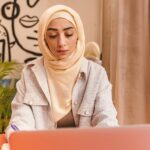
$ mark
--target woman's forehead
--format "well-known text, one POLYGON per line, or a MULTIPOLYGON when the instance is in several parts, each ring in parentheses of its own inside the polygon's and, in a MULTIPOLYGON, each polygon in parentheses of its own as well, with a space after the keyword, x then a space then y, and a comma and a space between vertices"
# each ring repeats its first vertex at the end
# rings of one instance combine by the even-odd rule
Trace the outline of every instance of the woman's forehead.
POLYGON ((71 22, 64 18, 57 18, 52 20, 51 20, 49 24, 48 25, 48 30, 50 28, 54 28, 58 29, 61 28, 59 29, 70 28, 75 28, 73 24, 71 22))

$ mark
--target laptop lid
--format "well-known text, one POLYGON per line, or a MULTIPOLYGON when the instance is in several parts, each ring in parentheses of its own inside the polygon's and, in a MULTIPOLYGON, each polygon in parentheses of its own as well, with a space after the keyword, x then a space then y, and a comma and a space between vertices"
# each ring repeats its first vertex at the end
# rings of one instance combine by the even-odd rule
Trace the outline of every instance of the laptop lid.
POLYGON ((10 139, 10 146, 11 150, 150 150, 150 126, 130 126, 126 127, 106 128, 79 128, 59 129, 47 131, 22 131, 16 132, 11 134, 10 139))

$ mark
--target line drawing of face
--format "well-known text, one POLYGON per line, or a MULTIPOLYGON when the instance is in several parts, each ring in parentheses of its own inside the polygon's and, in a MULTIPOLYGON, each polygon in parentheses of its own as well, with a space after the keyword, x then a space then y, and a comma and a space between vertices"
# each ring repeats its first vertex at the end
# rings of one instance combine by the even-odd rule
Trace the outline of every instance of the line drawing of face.
POLYGON ((49 23, 49 24, 45 34, 45 38, 46 44, 50 50, 53 55, 58 59, 64 59, 68 57, 76 50, 77 42, 77 32, 73 24, 67 20, 63 18, 58 18, 53 20, 49 23))
POLYGON ((32 8, 33 7, 40 1, 38 0, 27 0, 27 5, 32 8))
MULTIPOLYGON (((11 21, 12 33, 16 43, 22 50, 26 52, 35 56, 39 56, 41 55, 37 50, 37 28, 36 30, 37 26, 35 25, 37 25, 39 20, 37 16, 36 15, 32 15, 29 11, 21 11, 22 7, 21 9, 20 6, 25 7, 26 5, 28 9, 29 8, 35 6, 38 2, 38 0, 34 1, 36 3, 31 4, 29 0, 27 1, 28 5, 26 4, 22 5, 18 3, 20 3, 20 1, 14 0, 13 2, 9 2, 11 1, 4 3, 4 5, 2 7, 2 14, 4 18, 11 21), (26 13, 28 12, 28 14, 23 14, 22 12, 26 13), (30 3, 30 7, 28 6, 30 3), (30 13, 31 15, 29 15, 30 13)), ((22 3, 24 2, 22 1, 21 1, 22 3)))
POLYGON ((5 60, 10 61, 11 61, 11 54, 10 45, 8 32, 6 28, 4 26, 0 24, 0 43, 1 57, 1 61, 4 62, 5 60))

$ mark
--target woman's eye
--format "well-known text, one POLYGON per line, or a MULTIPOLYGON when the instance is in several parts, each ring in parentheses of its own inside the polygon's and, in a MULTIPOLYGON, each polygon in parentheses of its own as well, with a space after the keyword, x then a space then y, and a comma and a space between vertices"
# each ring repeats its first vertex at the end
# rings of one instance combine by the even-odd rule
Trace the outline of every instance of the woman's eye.
POLYGON ((53 39, 57 37, 57 35, 49 35, 49 38, 53 39))
POLYGON ((67 34, 64 36, 69 37, 73 36, 73 34, 67 34))

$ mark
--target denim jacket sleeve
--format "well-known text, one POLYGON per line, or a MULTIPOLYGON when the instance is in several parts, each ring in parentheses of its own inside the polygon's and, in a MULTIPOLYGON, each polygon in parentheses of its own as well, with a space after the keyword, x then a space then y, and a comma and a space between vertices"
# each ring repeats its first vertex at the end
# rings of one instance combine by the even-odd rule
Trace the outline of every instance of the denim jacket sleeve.
POLYGON ((95 126, 118 126, 118 120, 116 118, 117 113, 112 100, 112 86, 107 77, 106 71, 103 68, 100 79, 100 83, 98 92, 96 96, 95 107, 94 106, 94 111, 92 119, 92 125, 95 126))
POLYGON ((18 130, 33 130, 35 125, 34 118, 32 111, 29 105, 27 105, 24 103, 24 99, 28 98, 27 97, 26 90, 25 86, 24 73, 22 73, 22 77, 21 78, 17 83, 16 88, 17 86, 17 92, 13 100, 11 105, 12 113, 10 121, 8 126, 5 131, 7 139, 9 139, 9 135, 16 130, 12 128, 12 124, 16 126, 17 129, 18 127, 18 130))

